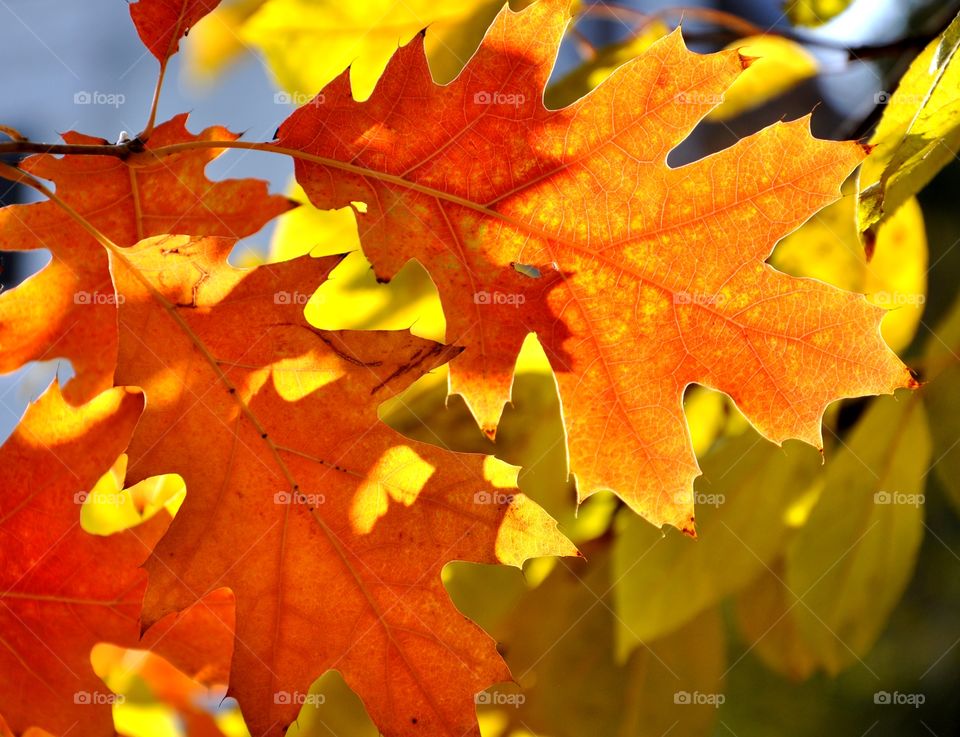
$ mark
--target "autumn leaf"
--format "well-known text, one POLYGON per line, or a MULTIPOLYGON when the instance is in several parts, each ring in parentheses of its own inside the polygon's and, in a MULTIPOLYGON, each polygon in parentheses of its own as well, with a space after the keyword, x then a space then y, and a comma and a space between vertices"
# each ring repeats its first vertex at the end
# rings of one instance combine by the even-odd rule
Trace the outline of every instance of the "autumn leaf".
POLYGON ((474 51, 504 0, 368 0, 362 3, 343 2, 339 0, 268 0, 243 26, 242 38, 262 50, 281 87, 293 93, 310 96, 348 68, 353 89, 358 99, 367 98, 394 52, 426 29, 425 42, 434 75, 443 84, 454 78, 474 51))
POLYGON ((216 654, 207 649, 213 635, 232 624, 232 595, 214 590, 190 612, 173 613, 140 638, 139 617, 147 576, 140 567, 170 522, 163 512, 136 528, 105 537, 88 534, 80 527, 80 501, 126 446, 143 406, 143 395, 125 388, 110 389, 79 409, 69 406, 55 384, 30 410, 0 452, 0 640, 0 710, 15 734, 37 726, 56 734, 113 735, 110 695, 90 665, 90 650, 100 641, 158 651, 181 663, 192 663, 198 672, 217 659, 229 658, 231 637, 220 638, 216 654))
POLYGON ((619 517, 611 558, 612 576, 617 583, 612 594, 617 613, 617 652, 622 659, 644 643, 670 633, 744 586, 783 553, 789 529, 788 510, 806 492, 821 464, 814 450, 792 442, 782 450, 762 441, 755 432, 749 430, 729 439, 704 459, 704 477, 697 482, 697 519, 702 538, 695 542, 672 530, 665 534, 625 509, 619 517))
POLYGON ((451 390, 464 395, 484 428, 491 434, 510 391, 514 360, 526 335, 535 331, 558 377, 572 465, 583 498, 601 489, 615 489, 635 511, 653 522, 693 530, 692 480, 698 473, 680 403, 686 385, 695 382, 727 392, 764 436, 777 442, 796 437, 820 448, 824 407, 842 397, 888 392, 916 383, 878 334, 884 311, 855 294, 781 274, 764 263, 777 241, 838 197, 840 184, 864 156, 858 144, 813 140, 806 120, 774 125, 709 158, 677 169, 666 166, 666 156, 716 104, 741 73, 745 62, 735 50, 704 56, 688 52, 675 32, 620 69, 589 95, 560 110, 547 110, 540 101, 568 18, 563 0, 542 0, 521 13, 502 10, 474 58, 455 81, 444 87, 433 84, 419 39, 397 51, 368 103, 353 101, 345 74, 281 125, 278 145, 298 151, 296 177, 317 207, 330 209, 364 201, 367 212, 357 214, 362 245, 379 278, 390 279, 413 257, 425 265, 437 285, 447 318, 448 339, 466 348, 450 365, 451 390))
MULTIPOLYGON (((522 688, 499 686, 480 697, 480 717, 510 727, 494 734, 537 734, 567 737, 589 734, 661 737, 666 733, 692 737, 708 734, 717 717, 716 700, 721 691, 726 646, 719 607, 706 610, 669 636, 650 641, 622 661, 616 657, 614 637, 616 615, 612 606, 609 549, 602 541, 584 549, 589 562, 560 563, 540 585, 525 592, 503 620, 493 629, 522 688), (685 701, 692 693, 713 697, 713 703, 685 701), (557 612, 559 616, 544 616, 544 612, 557 612)), ((486 599, 500 597, 502 588, 487 587, 486 599)), ((485 610, 483 605, 466 611, 471 614, 485 610)))
POLYGON ((740 631, 753 653, 770 669, 794 681, 805 680, 813 674, 816 664, 814 657, 798 629, 792 612, 798 605, 796 597, 792 596, 784 581, 783 560, 761 571, 757 578, 735 597, 734 611, 740 631))
MULTIPOLYGON (((270 219, 292 207, 284 197, 269 196, 264 182, 250 179, 212 182, 205 177, 204 167, 221 153, 215 149, 189 151, 158 159, 149 154, 153 148, 198 140, 233 140, 237 137, 222 127, 210 127, 198 136, 187 132, 185 113, 155 128, 146 152, 123 160, 107 156, 36 156, 23 161, 22 169, 56 184, 58 196, 117 245, 130 246, 145 237, 173 232, 240 237, 255 233, 270 219)), ((64 395, 70 402, 83 403, 112 385, 117 343, 117 300, 103 247, 53 201, 12 206, 0 209, 0 250, 11 251, 48 248, 54 258, 43 270, 0 297, 0 372, 9 372, 29 361, 69 358, 77 376, 64 387, 64 395)), ((106 141, 74 133, 64 134, 67 143, 97 145, 106 141)))
POLYGON ((179 49, 179 42, 200 19, 215 9, 220 0, 140 0, 130 5, 130 13, 142 42, 158 60, 163 65, 179 49))
POLYGON ((220 589, 205 597, 196 605, 179 615, 166 618, 150 629, 135 649, 104 643, 98 644, 91 653, 91 662, 98 675, 117 694, 123 698, 116 719, 118 726, 122 723, 124 709, 136 705, 136 701, 144 695, 141 686, 146 686, 153 701, 171 709, 181 721, 189 737, 220 737, 222 733, 209 705, 223 703, 234 647, 233 593, 226 589, 220 589))
POLYGON ((185 49, 185 67, 191 79, 205 84, 214 82, 218 76, 243 54, 248 48, 241 37, 241 28, 251 15, 263 4, 263 0, 236 0, 216 6, 213 11, 198 22, 192 30, 189 41, 185 49))
POLYGON ((878 225, 895 214, 908 199, 922 190, 942 168, 953 161, 960 141, 960 117, 956 91, 960 78, 960 17, 956 17, 944 32, 928 45, 913 61, 893 94, 882 93, 877 101, 887 106, 871 139, 874 149, 862 168, 859 176, 860 196, 857 218, 869 252, 872 248, 878 225))
POLYGON ((819 26, 831 20, 842 13, 852 4, 852 0, 785 0, 783 4, 786 14, 792 23, 803 26, 819 26))
POLYGON ((833 676, 858 660, 871 649, 910 580, 924 532, 924 483, 933 451, 921 393, 897 398, 887 397, 874 401, 827 469, 823 490, 807 521, 787 550, 785 578, 791 603, 800 602, 791 610, 798 630, 809 645, 817 665, 833 676))
POLYGON ((754 36, 738 40, 726 47, 752 59, 750 65, 725 92, 722 103, 707 116, 709 121, 725 121, 747 112, 768 102, 818 73, 819 67, 816 59, 798 42, 773 34, 754 36))
POLYGON ((862 246, 856 226, 857 198, 851 193, 819 212, 799 229, 779 243, 770 260, 775 268, 791 275, 818 279, 847 290, 864 293, 870 302, 889 310, 881 326, 881 333, 890 347, 898 352, 907 349, 915 335, 924 311, 926 299, 928 267, 928 250, 923 213, 916 198, 909 198, 889 219, 877 226, 872 255, 868 258, 862 246))
POLYGON ((237 595, 237 646, 230 692, 240 701, 252 733, 277 734, 293 720, 312 681, 329 669, 337 669, 362 699, 378 727, 387 735, 475 733, 474 693, 510 676, 489 637, 455 610, 442 587, 440 569, 453 559, 518 565, 529 556, 576 553, 544 511, 515 491, 516 469, 489 457, 459 455, 404 439, 378 420, 377 405, 460 350, 400 333, 334 333, 315 330, 303 317, 303 303, 340 259, 307 257, 242 272, 225 264, 232 240, 174 237, 149 239, 126 251, 111 251, 111 269, 123 301, 118 310, 121 332, 117 380, 144 387, 148 406, 129 447, 131 480, 163 471, 180 474, 189 489, 183 507, 147 565, 151 577, 144 610, 147 622, 192 604, 213 586, 228 586, 237 595))

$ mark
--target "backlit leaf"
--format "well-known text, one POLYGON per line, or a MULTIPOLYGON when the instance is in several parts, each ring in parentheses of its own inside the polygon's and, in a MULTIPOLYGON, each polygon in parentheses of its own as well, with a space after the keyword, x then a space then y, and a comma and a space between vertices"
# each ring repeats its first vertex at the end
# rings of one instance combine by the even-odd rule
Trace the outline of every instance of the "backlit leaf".
POLYGON ((910 580, 923 532, 924 481, 931 455, 931 442, 924 408, 918 394, 876 399, 827 468, 825 486, 815 507, 787 551, 785 580, 792 601, 799 601, 793 612, 802 638, 809 644, 819 667, 834 675, 864 656, 876 641, 890 613, 910 580))
POLYGON ((870 143, 876 147, 861 169, 859 179, 861 192, 858 213, 859 229, 864 234, 869 250, 878 224, 893 215, 904 202, 924 188, 944 166, 953 161, 960 144, 960 104, 956 92, 960 79, 960 59, 956 56, 960 43, 960 18, 956 18, 940 37, 929 44, 912 63, 893 94, 882 93, 878 101, 887 106, 870 143))
POLYGON ((298 259, 241 271, 225 264, 232 240, 171 237, 144 241, 124 253, 111 253, 112 274, 125 299, 119 309, 121 333, 117 379, 144 387, 148 405, 129 448, 130 468, 138 477, 156 474, 159 467, 182 476, 189 490, 183 507, 147 565, 150 577, 144 612, 148 621, 189 605, 214 584, 231 587, 237 598, 237 648, 229 693, 239 700, 253 734, 277 734, 294 719, 313 680, 335 667, 361 698, 378 728, 390 735, 476 731, 473 693, 509 676, 490 639, 455 610, 441 584, 440 568, 452 559, 519 565, 530 556, 576 553, 544 511, 515 490, 516 470, 492 458, 455 454, 405 439, 379 421, 376 405, 459 351, 400 332, 333 333, 316 330, 305 319, 302 305, 279 294, 310 294, 338 262, 338 257, 298 259))
MULTIPOLYGON (((203 169, 221 153, 214 149, 200 149, 158 159, 149 155, 152 148, 199 140, 233 140, 237 136, 216 125, 195 136, 187 131, 185 113, 155 128, 146 152, 123 160, 106 156, 34 156, 22 162, 23 169, 56 185, 57 195, 119 246, 131 246, 144 237, 173 232, 240 237, 255 233, 269 220, 292 207, 284 197, 269 196, 264 182, 248 179, 210 182, 203 169), (95 177, 98 186, 89 186, 95 177)), ((0 372, 12 371, 29 361, 63 357, 70 360, 77 376, 64 387, 64 396, 71 402, 83 403, 112 385, 117 346, 117 300, 103 247, 53 201, 6 207, 0 210, 0 250, 13 251, 48 248, 54 257, 46 267, 13 290, 0 294, 0 372)), ((107 141, 69 132, 63 140, 77 144, 103 144, 107 141)))
POLYGON ((883 311, 857 296, 820 283, 787 277, 764 264, 777 241, 837 197, 839 185, 863 156, 859 145, 813 140, 806 121, 775 125, 705 160, 676 169, 665 166, 666 156, 710 110, 743 69, 735 51, 706 56, 689 53, 675 32, 620 69, 592 93, 562 110, 548 111, 540 99, 568 19, 565 0, 542 0, 521 13, 501 12, 476 55, 460 76, 444 88, 433 84, 419 39, 398 50, 368 103, 353 101, 347 76, 341 76, 281 125, 278 143, 316 158, 296 160, 296 177, 317 207, 331 210, 361 200, 368 209, 358 220, 363 248, 380 279, 393 278, 411 257, 421 261, 435 281, 447 316, 447 339, 466 348, 450 365, 451 389, 464 396, 486 431, 492 434, 511 387, 514 359, 528 333, 536 332, 559 381, 573 471, 582 497, 610 488, 650 521, 693 531, 692 480, 698 473, 681 407, 683 390, 693 381, 728 392, 763 435, 778 442, 794 437, 821 446, 820 420, 827 404, 841 397, 893 391, 916 383, 878 335, 883 311), (542 275, 536 279, 515 269, 516 263, 534 266, 542 275))

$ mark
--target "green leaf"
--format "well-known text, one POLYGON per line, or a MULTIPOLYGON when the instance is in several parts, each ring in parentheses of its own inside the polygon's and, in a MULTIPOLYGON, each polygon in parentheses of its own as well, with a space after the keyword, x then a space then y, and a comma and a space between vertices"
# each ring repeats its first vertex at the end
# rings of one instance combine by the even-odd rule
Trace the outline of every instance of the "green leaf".
POLYGON ((925 356, 926 376, 930 381, 922 390, 927 410, 934 447, 934 469, 956 509, 960 513, 960 392, 956 391, 960 383, 960 301, 957 301, 948 316, 932 333, 926 347, 925 356))
POLYGON ((782 552, 790 525, 790 510, 807 492, 821 466, 818 451, 800 442, 788 442, 782 449, 764 440, 754 430, 746 430, 742 435, 724 440, 703 462, 703 477, 697 480, 695 500, 699 540, 693 540, 670 527, 665 533, 625 509, 619 516, 613 555, 614 602, 618 617, 618 654, 623 659, 641 643, 668 634, 752 580, 782 552))
POLYGON ((438 83, 447 83, 456 76, 475 51, 487 28, 505 1, 501 0, 370 0, 364 2, 343 2, 339 0, 268 0, 243 27, 243 39, 261 49, 280 86, 289 92, 306 98, 293 101, 303 104, 349 66, 354 97, 362 100, 368 98, 396 47, 405 45, 426 28, 425 44, 432 71, 438 83))
POLYGON ((776 268, 794 276, 818 279, 847 290, 866 294, 869 301, 891 311, 885 316, 881 327, 884 340, 896 351, 902 351, 910 345, 920 323, 926 301, 928 262, 928 248, 923 215, 916 198, 911 197, 878 229, 872 257, 868 260, 856 230, 856 201, 845 189, 845 197, 822 210, 777 245, 770 262, 776 268))
POLYGON ((827 22, 843 12, 852 4, 852 0, 787 0, 784 4, 789 19, 794 25, 811 26, 818 26, 827 22))
POLYGON ((783 581, 784 571, 782 560, 763 570, 753 582, 737 594, 734 604, 736 620, 742 634, 750 647, 750 652, 757 657, 770 669, 793 681, 805 680, 813 673, 816 663, 815 659, 797 627, 792 608, 794 604, 783 581))
POLYGON ((876 398, 828 467, 823 490, 806 523, 787 550, 786 583, 795 604, 793 611, 799 630, 822 668, 834 675, 863 657, 873 646, 912 575, 923 532, 923 486, 931 454, 931 441, 923 405, 918 394, 901 393, 898 397, 876 398))
MULTIPOLYGON (((562 561, 540 586, 526 594, 502 630, 493 631, 521 688, 522 703, 480 708, 481 719, 497 712, 498 722, 521 732, 561 737, 580 737, 584 735, 628 735, 632 737, 702 737, 716 720, 726 649, 721 618, 716 608, 707 610, 671 635, 649 643, 634 652, 625 664, 617 664, 614 652, 614 619, 610 599, 608 549, 605 544, 596 544, 584 550, 589 561, 562 561)), ((506 685, 488 690, 493 702, 511 692, 506 685)))
POLYGON ((726 121, 758 107, 789 91, 802 82, 815 76, 819 70, 817 60, 800 44, 784 37, 773 35, 759 35, 741 39, 729 45, 727 49, 738 49, 743 56, 754 60, 724 93, 723 102, 706 117, 711 121, 726 121))
POLYGON ((878 224, 891 215, 911 196, 922 190, 942 168, 953 160, 960 144, 960 98, 956 95, 960 81, 960 60, 956 54, 960 44, 960 16, 915 59, 891 97, 871 142, 876 148, 862 166, 860 176, 859 230, 864 234, 869 249, 878 224))

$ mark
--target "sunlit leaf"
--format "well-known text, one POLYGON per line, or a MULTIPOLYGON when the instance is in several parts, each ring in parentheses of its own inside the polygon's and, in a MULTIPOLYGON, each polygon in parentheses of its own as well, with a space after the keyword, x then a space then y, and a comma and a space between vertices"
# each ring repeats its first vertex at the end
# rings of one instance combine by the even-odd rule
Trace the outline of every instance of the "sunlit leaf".
POLYGON ((956 18, 912 63, 893 94, 881 93, 878 101, 887 106, 871 141, 876 148, 864 163, 860 172, 860 202, 858 210, 859 230, 864 234, 869 249, 879 223, 892 216, 905 201, 925 187, 944 166, 953 161, 960 146, 960 101, 956 93, 960 80, 960 61, 956 55, 960 44, 960 18, 956 18))
POLYGON ((818 62, 801 44, 778 35, 764 35, 745 38, 731 44, 727 48, 736 50, 751 61, 750 65, 723 95, 722 103, 709 114, 708 120, 725 121, 759 106, 787 92, 803 81, 816 75, 818 71, 818 62))
POLYGON ((923 533, 924 481, 931 455, 931 442, 924 408, 919 396, 904 395, 874 400, 827 468, 825 486, 809 518, 788 548, 785 580, 792 599, 799 601, 794 611, 798 629, 822 669, 833 675, 862 658, 872 647, 910 579, 923 533))
POLYGON ((784 4, 789 20, 796 25, 809 26, 818 26, 827 22, 845 11, 851 4, 853 0, 785 0, 784 4))
POLYGON ((619 516, 612 560, 619 654, 623 658, 643 643, 673 631, 727 595, 743 587, 778 556, 786 544, 789 508, 807 489, 821 465, 816 450, 795 442, 780 448, 769 444, 752 430, 723 441, 703 461, 704 476, 697 482, 695 495, 699 539, 695 541, 668 528, 666 534, 629 511, 619 516))
POLYGON ((433 73, 438 82, 445 83, 453 79, 473 53, 504 0, 371 0, 361 3, 336 0, 268 0, 244 26, 242 37, 262 50, 280 86, 293 94, 312 96, 348 67, 353 91, 357 99, 366 99, 398 46, 404 46, 426 28, 425 42, 433 73))
POLYGON ((872 259, 867 259, 856 230, 856 197, 846 196, 839 201, 819 212, 799 229, 779 243, 769 262, 777 268, 793 275, 818 279, 848 290, 866 294, 869 301, 891 311, 884 317, 881 328, 884 339, 894 350, 901 351, 908 347, 917 331, 926 301, 928 262, 928 250, 923 216, 916 198, 911 198, 879 227, 872 259))

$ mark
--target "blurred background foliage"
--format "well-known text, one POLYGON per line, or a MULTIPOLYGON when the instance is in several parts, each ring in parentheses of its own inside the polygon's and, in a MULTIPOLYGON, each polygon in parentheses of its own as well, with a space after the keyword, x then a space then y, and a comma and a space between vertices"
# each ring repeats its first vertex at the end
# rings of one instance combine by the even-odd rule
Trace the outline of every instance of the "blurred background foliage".
MULTIPOLYGON (((703 475, 696 483, 698 540, 652 527, 605 493, 577 508, 575 479, 569 475, 555 380, 535 338, 527 339, 495 443, 481 433, 460 397, 447 397, 446 373, 437 370, 380 410, 385 421, 409 437, 459 450, 491 453, 522 468, 519 487, 557 518, 586 560, 534 560, 521 570, 461 563, 448 564, 443 579, 456 605, 495 638, 518 683, 497 685, 477 699, 484 736, 659 737, 955 734, 960 720, 960 523, 960 303, 954 304, 960 271, 957 148, 960 62, 952 63, 960 29, 950 23, 960 3, 917 0, 724 0, 685 3, 624 0, 616 4, 579 3, 544 101, 555 108, 578 98, 680 23, 689 46, 703 52, 731 46, 756 59, 708 120, 669 157, 673 166, 699 158, 773 122, 808 114, 818 137, 873 139, 875 155, 842 197, 777 246, 770 263, 788 273, 833 283, 891 309, 882 326, 885 338, 927 383, 917 393, 836 403, 826 415, 824 456, 797 442, 778 447, 760 437, 723 395, 692 386, 684 401, 703 475), (923 704, 898 704, 895 693, 923 704)), ((226 0, 192 32, 168 113, 195 106, 194 124, 255 117, 249 136, 266 140, 292 104, 302 104, 347 66, 356 97, 367 98, 393 50, 427 27, 426 48, 437 81, 453 80, 501 4, 498 0, 226 0)), ((377 283, 359 245, 354 209, 318 212, 295 186, 287 188, 304 205, 237 249, 240 264, 336 253, 350 254, 305 306, 310 322, 327 329, 409 329, 424 337, 450 341, 434 284, 414 261, 390 285, 377 283)), ((103 645, 91 654, 98 673, 126 702, 115 707, 117 729, 128 735, 246 735, 240 709, 220 690, 203 688, 157 656, 103 645)), ((151 479, 124 490, 122 457, 82 507, 82 524, 95 534, 108 534, 165 508, 174 514, 186 491, 177 476, 151 479)), ((298 737, 377 735, 360 702, 334 671, 318 678, 292 732, 298 737)), ((3 378, 4 436, 53 371, 70 375, 63 364, 3 378)), ((57 102, 3 115, 37 139, 66 120, 57 102)), ((126 71, 83 71, 90 84, 150 87, 148 69, 135 65, 126 71)), ((268 176, 278 187, 288 187, 289 170, 258 160, 228 167, 232 175, 268 176)), ((36 51, 29 36, 2 31, 8 61, 36 51)), ((11 1, 0 13, 28 28, 39 6, 11 1)), ((5 258, 4 285, 14 285, 39 265, 5 258)), ((80 111, 92 127, 123 123, 124 111, 80 111)), ((111 6, 109 14, 78 16, 77 23, 114 23, 116 34, 132 34, 111 6)), ((36 38, 60 52, 56 37, 36 38)), ((8 189, 5 202, 27 195, 8 189)), ((29 84, 43 83, 28 69, 29 84)))

